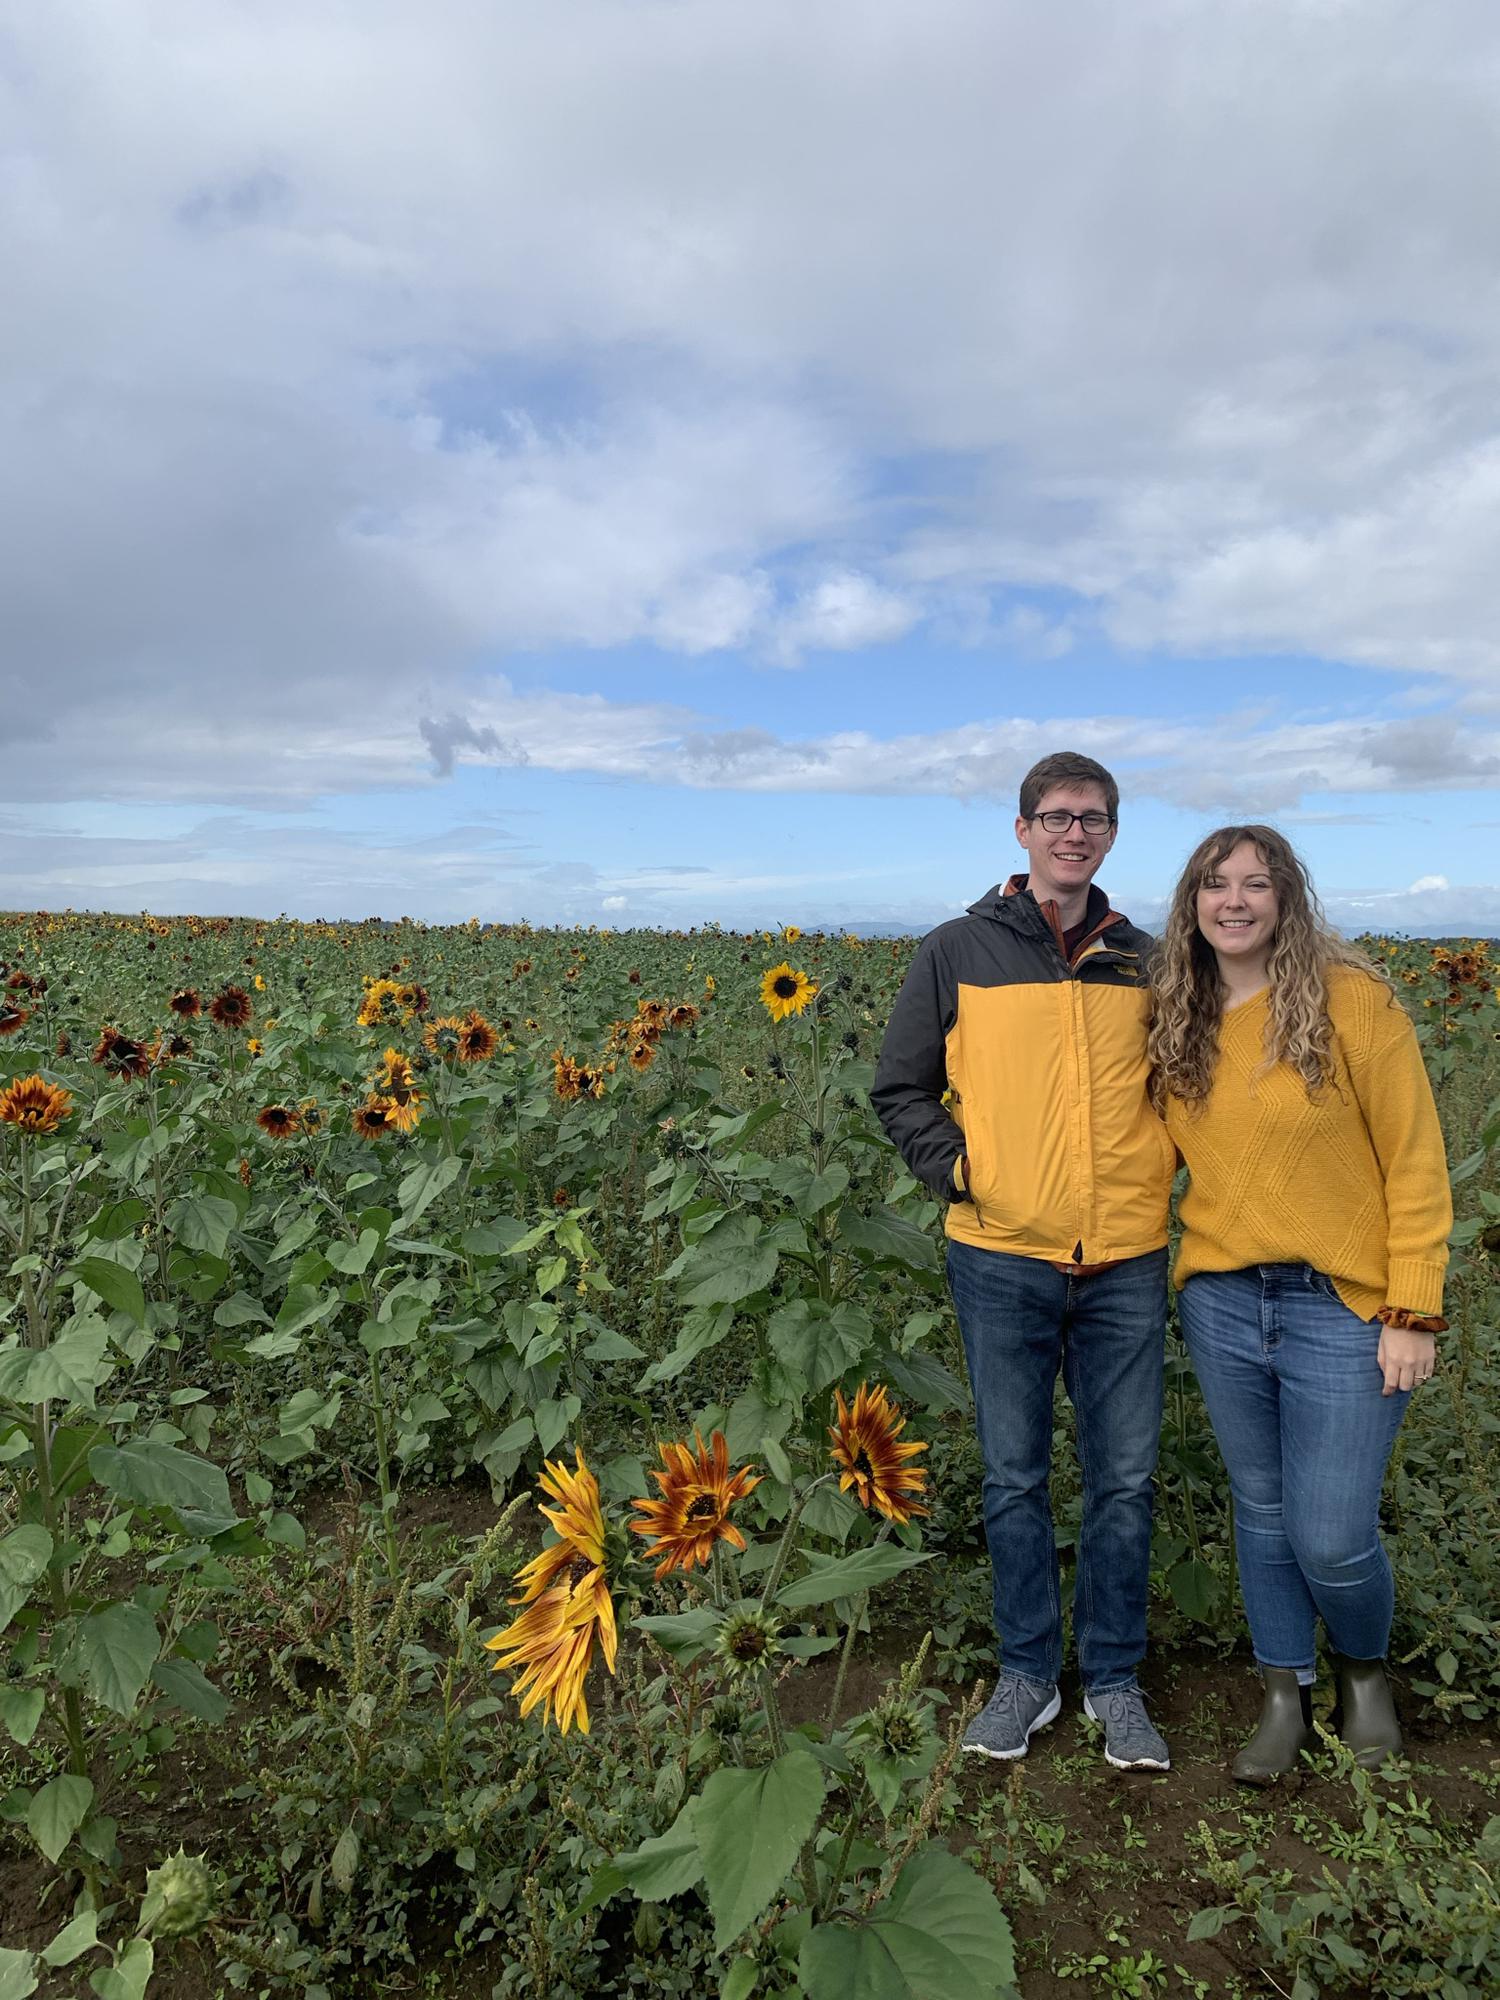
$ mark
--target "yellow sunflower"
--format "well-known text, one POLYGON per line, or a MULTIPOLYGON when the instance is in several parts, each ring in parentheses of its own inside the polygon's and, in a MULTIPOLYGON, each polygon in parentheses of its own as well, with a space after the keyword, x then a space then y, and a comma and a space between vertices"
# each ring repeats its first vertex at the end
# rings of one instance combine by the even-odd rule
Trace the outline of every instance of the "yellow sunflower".
POLYGON ((73 1098, 67 1090, 49 1083, 39 1073, 14 1080, 0 1095, 0 1121, 16 1126, 24 1134, 48 1134, 54 1132, 72 1110, 73 1098))
POLYGON ((655 1574, 659 1581, 677 1567, 685 1571, 711 1560, 714 1545, 721 1540, 740 1550, 745 1548, 744 1534, 729 1521, 729 1508, 761 1482, 746 1466, 730 1475, 726 1438, 716 1429, 707 1448, 696 1430, 693 1449, 682 1443, 668 1443, 658 1447, 666 1471, 651 1472, 661 1491, 661 1499, 638 1498, 631 1503, 642 1517, 630 1523, 633 1532, 656 1538, 644 1553, 660 1559, 655 1574))
POLYGON ((841 1471, 840 1492, 853 1488, 860 1505, 873 1508, 899 1526, 930 1511, 915 1498, 925 1490, 926 1472, 906 1462, 928 1449, 925 1442, 897 1442, 906 1422, 882 1385, 873 1390, 861 1383, 851 1410, 840 1391, 836 1391, 837 1423, 829 1428, 832 1454, 841 1471))
POLYGON ((785 961, 765 972, 760 983, 760 999, 774 1022, 800 1015, 816 996, 819 986, 802 971, 785 961))
POLYGON ((511 1691, 520 1699, 522 1716, 541 1703, 545 1722, 554 1712, 562 1734, 575 1724, 585 1735, 590 1729, 584 1685, 597 1643, 608 1672, 615 1672, 618 1635, 604 1557, 604 1526, 598 1486, 579 1451, 572 1471, 561 1461, 547 1462, 538 1483, 560 1505, 540 1510, 560 1538, 518 1572, 519 1593, 511 1602, 525 1606, 507 1629, 484 1642, 497 1655, 493 1668, 517 1674, 511 1691))

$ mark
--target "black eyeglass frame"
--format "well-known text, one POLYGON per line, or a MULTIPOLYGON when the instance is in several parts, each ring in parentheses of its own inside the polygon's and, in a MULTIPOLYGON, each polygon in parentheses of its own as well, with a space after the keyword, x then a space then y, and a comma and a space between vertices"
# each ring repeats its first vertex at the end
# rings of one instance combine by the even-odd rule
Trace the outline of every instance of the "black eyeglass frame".
POLYGON ((1046 831, 1053 833, 1070 832, 1075 822, 1085 834, 1096 837, 1117 826, 1117 820, 1108 814, 1091 811, 1087 813, 1066 813, 1061 809, 1050 809, 1045 812, 1036 812, 1027 816, 1028 820, 1040 823, 1046 831), (1053 819, 1064 823, 1048 825, 1053 819), (1098 823, 1089 825, 1090 820, 1098 823))

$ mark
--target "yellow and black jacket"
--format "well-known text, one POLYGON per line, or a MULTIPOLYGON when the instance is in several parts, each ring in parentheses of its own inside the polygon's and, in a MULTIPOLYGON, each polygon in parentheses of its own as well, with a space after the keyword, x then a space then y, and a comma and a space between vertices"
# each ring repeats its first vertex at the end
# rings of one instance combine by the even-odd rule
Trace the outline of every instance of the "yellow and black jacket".
POLYGON ((913 1174, 949 1205, 946 1233, 966 1244, 1060 1263, 1103 1264, 1162 1248, 1176 1151, 1147 1097, 1145 957, 1152 941, 1090 888, 1085 931, 1069 962, 1054 905, 1040 906, 1018 876, 923 938, 893 1009, 878 1065, 871 1103, 913 1174), (960 1156, 967 1158, 963 1186, 954 1177, 960 1156))

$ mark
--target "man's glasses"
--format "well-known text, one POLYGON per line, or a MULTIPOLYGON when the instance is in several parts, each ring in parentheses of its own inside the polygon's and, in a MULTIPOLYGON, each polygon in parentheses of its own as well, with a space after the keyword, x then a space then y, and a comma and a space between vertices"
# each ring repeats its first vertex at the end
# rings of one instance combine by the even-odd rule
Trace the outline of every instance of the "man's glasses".
POLYGON ((1027 816, 1039 822, 1048 833, 1064 833, 1069 831, 1075 822, 1087 835, 1098 836, 1107 831, 1114 823, 1110 816, 1104 812, 1092 811, 1076 814, 1061 810, 1050 810, 1027 816))

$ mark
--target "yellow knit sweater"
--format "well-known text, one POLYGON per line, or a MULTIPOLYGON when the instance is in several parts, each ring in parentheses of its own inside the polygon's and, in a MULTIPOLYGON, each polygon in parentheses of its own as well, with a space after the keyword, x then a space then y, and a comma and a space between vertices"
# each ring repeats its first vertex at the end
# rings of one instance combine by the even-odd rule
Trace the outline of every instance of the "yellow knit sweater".
POLYGON ((1173 1276, 1179 1288, 1195 1274, 1277 1262, 1305 1262, 1331 1277, 1342 1300, 1366 1321, 1387 1304, 1425 1315, 1440 1313, 1452 1214, 1444 1147, 1432 1094, 1409 1017, 1381 984, 1355 969, 1334 967, 1328 973, 1329 1010, 1334 1030, 1333 1081, 1310 1102, 1301 1078, 1284 1063, 1261 1075, 1269 997, 1265 992, 1227 1011, 1220 1025, 1220 1051, 1210 1094, 1199 1113, 1169 1098, 1166 1126, 1190 1172, 1192 1184, 1180 1203, 1183 1235, 1173 1276))

